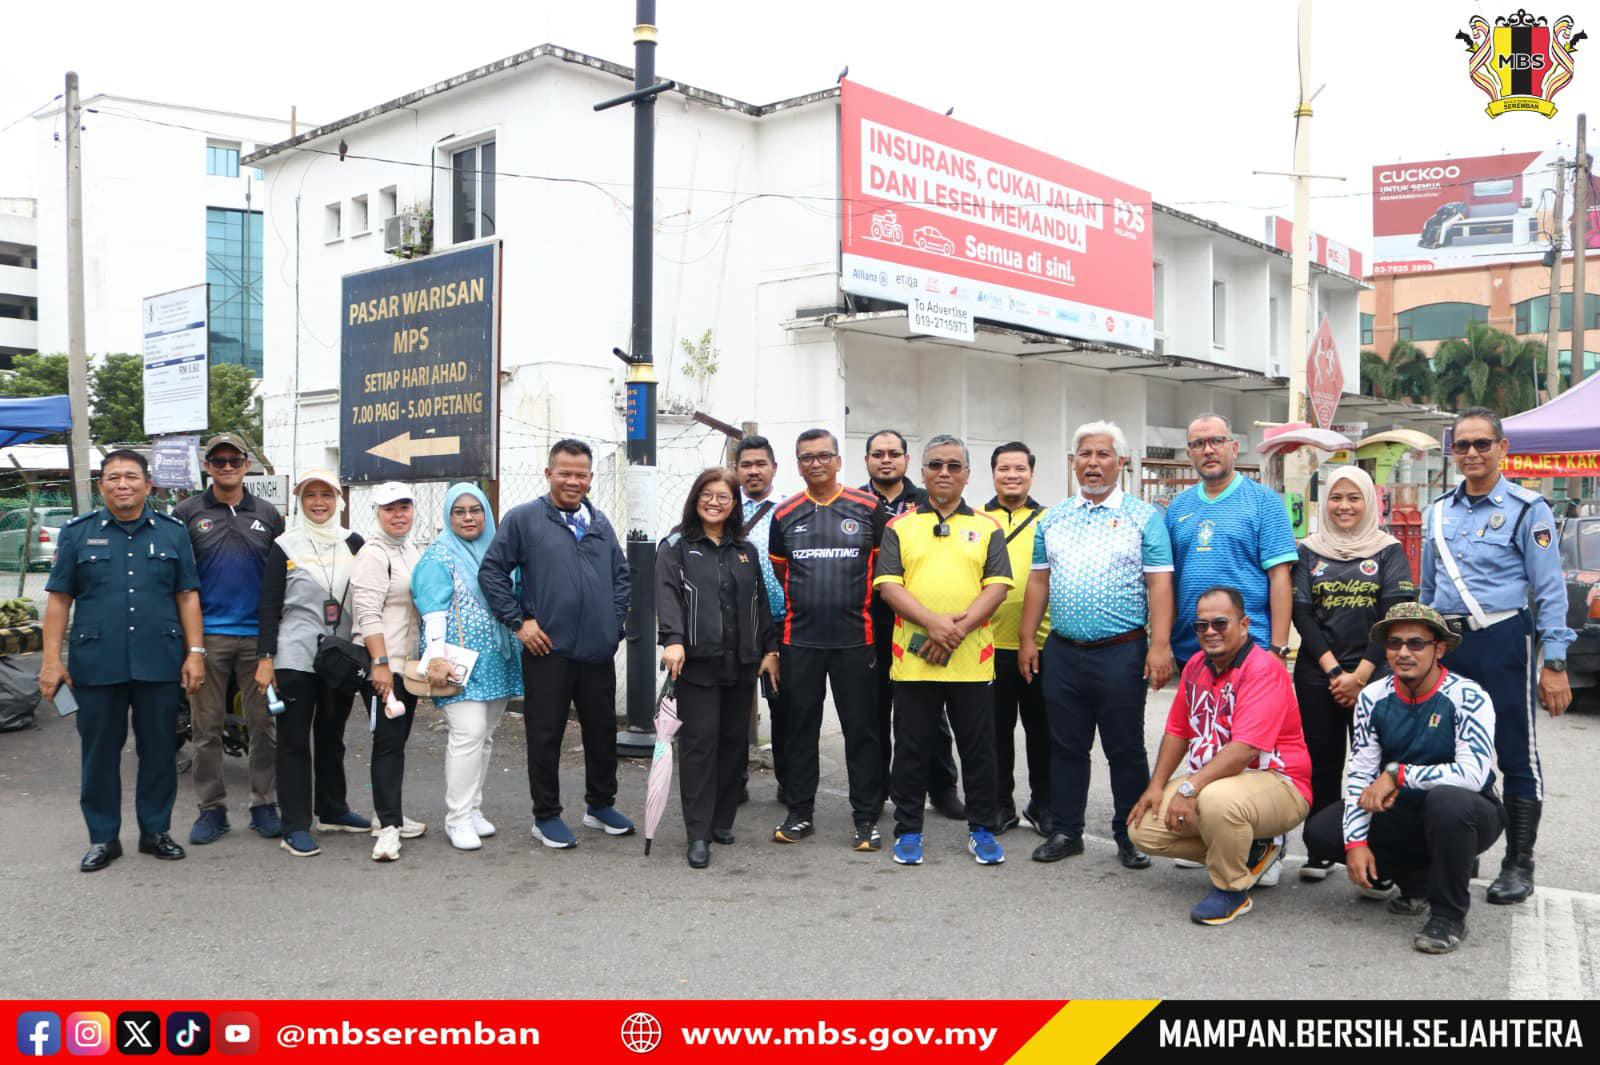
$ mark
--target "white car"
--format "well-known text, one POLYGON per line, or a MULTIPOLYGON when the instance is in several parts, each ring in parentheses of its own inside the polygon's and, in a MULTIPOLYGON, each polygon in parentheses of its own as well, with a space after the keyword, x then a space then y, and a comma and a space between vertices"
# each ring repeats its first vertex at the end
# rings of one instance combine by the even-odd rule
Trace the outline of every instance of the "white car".
POLYGON ((0 517, 0 569, 17 570, 21 559, 23 538, 26 533, 29 538, 27 568, 31 570, 49 570, 55 558, 56 543, 60 528, 73 518, 72 509, 64 507, 37 507, 33 509, 32 527, 29 533, 28 508, 13 509, 0 517))

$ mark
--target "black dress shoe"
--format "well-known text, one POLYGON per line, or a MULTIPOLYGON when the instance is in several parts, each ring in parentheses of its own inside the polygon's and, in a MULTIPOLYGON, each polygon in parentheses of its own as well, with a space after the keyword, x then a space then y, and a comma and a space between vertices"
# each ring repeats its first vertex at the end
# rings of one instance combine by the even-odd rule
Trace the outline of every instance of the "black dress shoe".
POLYGON ((945 817, 952 820, 966 820, 966 807, 955 790, 935 796, 931 796, 929 801, 933 808, 945 817))
POLYGON ((1054 862, 1070 856, 1080 855, 1084 853, 1084 844, 1081 836, 1069 836, 1064 833, 1055 833, 1032 852, 1032 859, 1041 862, 1054 862))
POLYGON ((141 834, 138 846, 139 852, 152 855, 161 860, 179 860, 187 857, 184 849, 175 842, 167 832, 156 834, 141 834))
POLYGON ((122 855, 123 851, 119 840, 114 839, 105 843, 93 843, 80 861, 80 872, 94 872, 105 868, 114 860, 122 855))
POLYGON ((710 861, 710 850, 708 842, 704 840, 694 840, 689 843, 687 849, 687 859, 690 867, 698 869, 707 867, 710 861))
POLYGON ((1014 811, 1010 812, 1002 811, 994 834, 1001 835, 1020 824, 1020 819, 1014 811))
POLYGON ((1127 837, 1117 840, 1118 857, 1121 864, 1127 869, 1142 869, 1149 868, 1151 864, 1151 857, 1140 850, 1127 837))
POLYGON ((736 838, 735 833, 730 829, 713 829, 711 835, 712 840, 721 845, 730 845, 734 843, 736 838))

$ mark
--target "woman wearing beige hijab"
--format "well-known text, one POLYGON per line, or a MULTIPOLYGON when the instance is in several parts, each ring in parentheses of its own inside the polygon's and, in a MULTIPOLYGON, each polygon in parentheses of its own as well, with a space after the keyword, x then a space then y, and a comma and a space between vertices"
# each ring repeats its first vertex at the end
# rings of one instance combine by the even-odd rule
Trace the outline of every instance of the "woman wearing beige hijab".
MULTIPOLYGON (((1376 489, 1369 475, 1356 466, 1332 469, 1325 478, 1318 531, 1302 542, 1293 572, 1293 622, 1302 639, 1294 670, 1294 683, 1312 767, 1312 813, 1341 800, 1345 757, 1349 749, 1354 704, 1363 688, 1386 668, 1384 648, 1368 638, 1372 625, 1385 616, 1391 605, 1417 598, 1409 563, 1399 542, 1380 529, 1376 489)), ((1302 880, 1322 880, 1333 863, 1310 861, 1301 869, 1302 880)))

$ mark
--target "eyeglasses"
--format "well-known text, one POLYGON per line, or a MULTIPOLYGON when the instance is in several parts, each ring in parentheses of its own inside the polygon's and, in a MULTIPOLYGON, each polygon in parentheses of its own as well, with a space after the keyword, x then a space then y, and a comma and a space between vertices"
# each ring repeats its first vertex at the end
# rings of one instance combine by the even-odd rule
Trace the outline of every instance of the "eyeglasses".
POLYGON ((245 465, 248 460, 245 456, 235 456, 227 457, 207 457, 207 464, 219 468, 239 468, 245 465))
POLYGON ((715 493, 703 492, 698 497, 698 501, 702 503, 713 504, 731 504, 733 501, 733 495, 726 493, 715 493))
POLYGON ((825 464, 838 457, 838 453, 831 451, 796 455, 801 466, 825 464))
POLYGON ((906 453, 902 450, 877 450, 870 452, 869 457, 875 460, 892 459, 898 459, 904 457, 906 453))
POLYGON ((1385 647, 1390 651, 1398 651, 1403 648, 1413 653, 1417 653, 1432 645, 1435 641, 1420 637, 1412 637, 1403 639, 1398 637, 1390 637, 1385 642, 1385 647))
POLYGON ((453 517, 482 517, 486 511, 480 506, 474 506, 469 508, 464 508, 456 507, 451 509, 450 514, 453 517))
POLYGON ((966 465, 960 461, 927 460, 924 464, 925 468, 936 473, 946 470, 953 474, 957 474, 966 469, 966 465))
POLYGON ((1214 436, 1212 437, 1191 439, 1187 441, 1187 450, 1194 452, 1202 452, 1208 449, 1220 450, 1233 440, 1231 436, 1214 436))
POLYGON ((1498 441, 1491 438, 1482 438, 1468 439, 1455 438, 1452 442, 1452 451, 1458 455, 1466 455, 1469 451, 1474 450, 1481 454, 1486 453, 1492 449, 1498 441))
POLYGON ((1194 622, 1194 630, 1197 635, 1204 635, 1209 630, 1219 633, 1226 631, 1232 623, 1233 619, 1223 616, 1209 619, 1199 619, 1194 622))

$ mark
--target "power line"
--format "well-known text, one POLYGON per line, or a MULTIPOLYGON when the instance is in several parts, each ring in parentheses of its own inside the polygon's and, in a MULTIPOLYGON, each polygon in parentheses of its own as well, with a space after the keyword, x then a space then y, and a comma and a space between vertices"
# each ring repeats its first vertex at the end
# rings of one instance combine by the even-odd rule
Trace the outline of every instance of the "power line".
POLYGON ((55 96, 13 120, 0 128, 0 133, 4 133, 27 118, 33 117, 41 110, 57 100, 61 99, 61 94, 56 94, 55 96))

